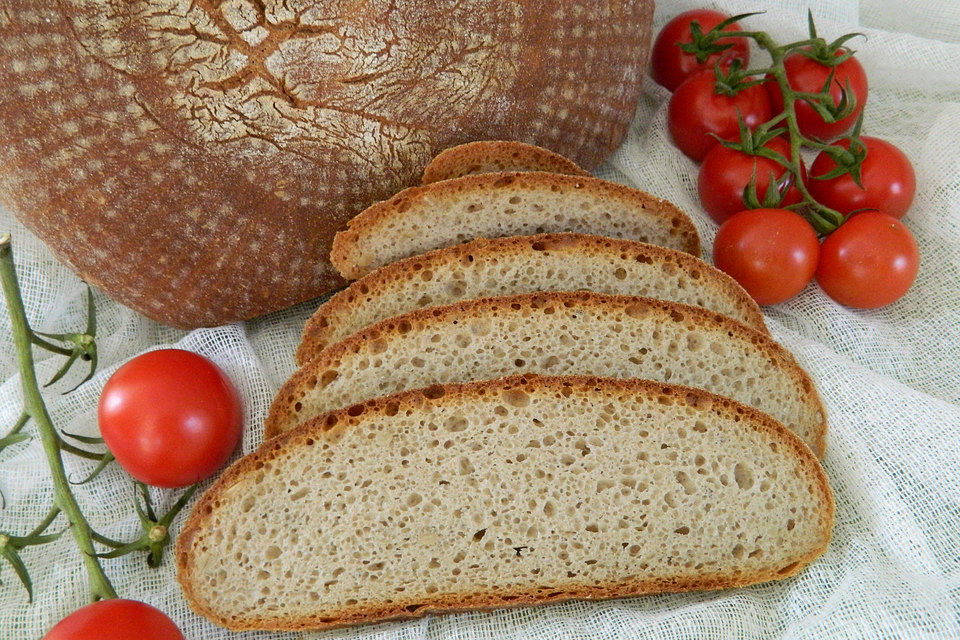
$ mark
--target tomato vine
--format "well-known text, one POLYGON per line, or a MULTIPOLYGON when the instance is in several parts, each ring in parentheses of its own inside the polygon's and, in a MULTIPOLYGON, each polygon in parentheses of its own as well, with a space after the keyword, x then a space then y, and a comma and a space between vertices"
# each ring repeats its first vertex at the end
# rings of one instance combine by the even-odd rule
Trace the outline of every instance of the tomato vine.
MULTIPOLYGON (((736 31, 735 36, 750 39, 770 56, 770 64, 766 67, 738 70, 738 78, 755 78, 754 82, 743 85, 773 80, 783 95, 783 111, 752 131, 741 126, 741 140, 733 142, 720 140, 721 144, 751 154, 770 158, 785 168, 802 197, 801 202, 784 207, 802 212, 820 234, 829 234, 846 220, 842 213, 817 201, 806 186, 802 173, 801 150, 806 147, 828 154, 838 164, 833 176, 848 172, 859 185, 859 171, 864 155, 859 136, 862 118, 858 119, 851 133, 843 138, 850 141, 848 149, 804 135, 799 126, 796 107, 799 102, 807 103, 827 123, 835 123, 856 113, 857 102, 849 83, 841 88, 841 98, 835 102, 830 90, 835 81, 832 70, 819 93, 794 90, 789 81, 784 61, 792 54, 798 53, 816 60, 825 66, 834 67, 853 57, 853 52, 843 46, 858 33, 846 34, 829 43, 817 34, 812 15, 808 13, 809 38, 781 45, 768 32, 753 30, 736 31), (790 142, 790 153, 788 157, 764 147, 765 140, 785 134, 790 142)), ((717 41, 732 35, 723 28, 762 12, 755 12, 734 16, 720 23, 705 33, 693 28, 693 42, 680 47, 687 53, 710 52, 715 51, 717 41)), ((723 90, 730 90, 722 67, 726 63, 722 58, 715 68, 718 85, 723 90)))
POLYGON ((129 543, 117 542, 99 533, 89 524, 70 485, 90 482, 114 460, 109 451, 95 452, 69 441, 90 445, 103 445, 102 439, 71 434, 56 429, 42 395, 32 351, 35 347, 66 357, 64 364, 44 387, 50 386, 65 376, 77 362, 89 362, 90 368, 80 385, 93 377, 97 366, 95 306, 91 290, 87 290, 87 325, 81 333, 45 334, 33 330, 27 319, 13 257, 11 237, 6 233, 0 237, 0 281, 10 320, 25 408, 17 421, 0 440, 0 451, 31 439, 25 429, 32 423, 42 443, 53 487, 53 504, 40 522, 24 536, 0 531, 0 555, 11 567, 26 590, 29 600, 33 599, 33 582, 20 553, 26 548, 51 543, 69 529, 80 553, 88 578, 88 586, 92 600, 116 598, 117 594, 100 561, 136 551, 148 552, 148 566, 159 567, 163 550, 170 542, 168 531, 173 520, 196 490, 197 485, 190 487, 167 513, 159 517, 155 514, 146 486, 137 483, 144 505, 135 499, 135 508, 145 532, 141 537, 129 543), (98 462, 93 471, 83 480, 73 484, 66 473, 63 457, 65 453, 98 462), (66 528, 50 533, 62 514, 67 523, 66 528), (112 549, 99 554, 97 545, 112 549))

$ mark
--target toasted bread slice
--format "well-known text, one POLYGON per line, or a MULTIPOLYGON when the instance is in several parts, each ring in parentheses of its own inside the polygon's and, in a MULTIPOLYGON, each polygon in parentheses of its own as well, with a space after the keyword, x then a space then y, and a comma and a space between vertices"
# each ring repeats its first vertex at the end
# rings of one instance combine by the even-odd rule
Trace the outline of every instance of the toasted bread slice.
POLYGON ((307 322, 297 354, 297 363, 301 366, 327 346, 373 323, 425 307, 450 304, 468 299, 543 291, 586 290, 609 294, 640 295, 700 306, 718 312, 767 333, 762 313, 754 300, 729 276, 689 254, 639 242, 579 234, 565 233, 478 240, 398 261, 368 274, 325 302, 307 322))
POLYGON ((233 464, 195 506, 177 542, 178 578, 189 603, 200 614, 230 629, 314 629, 455 611, 747 585, 791 576, 821 554, 828 545, 835 509, 823 469, 803 442, 767 415, 704 391, 637 380, 517 376, 493 381, 434 387, 374 400, 316 418, 233 464))
POLYGON ((700 247, 698 235, 690 219, 674 205, 644 192, 595 178, 538 172, 524 173, 511 172, 475 175, 407 189, 390 199, 373 205, 350 221, 346 230, 336 234, 331 253, 331 262, 344 277, 353 280, 389 263, 414 255, 484 237, 499 237, 559 232, 574 232, 637 240, 699 255, 700 247))
POLYGON ((826 423, 824 410, 810 377, 798 366, 790 354, 769 337, 723 316, 697 307, 633 296, 610 296, 586 292, 550 292, 466 301, 448 306, 423 309, 373 325, 331 346, 297 372, 279 391, 266 420, 266 437, 274 436, 316 415, 394 392, 439 384, 487 379, 527 372, 549 375, 592 375, 619 378, 643 378, 702 388, 765 411, 791 429, 819 455, 823 452, 826 423))
POLYGON ((423 184, 477 174, 510 171, 536 171, 585 176, 591 175, 572 161, 561 155, 539 146, 515 141, 488 140, 471 142, 447 149, 436 156, 425 168, 422 179, 423 184))

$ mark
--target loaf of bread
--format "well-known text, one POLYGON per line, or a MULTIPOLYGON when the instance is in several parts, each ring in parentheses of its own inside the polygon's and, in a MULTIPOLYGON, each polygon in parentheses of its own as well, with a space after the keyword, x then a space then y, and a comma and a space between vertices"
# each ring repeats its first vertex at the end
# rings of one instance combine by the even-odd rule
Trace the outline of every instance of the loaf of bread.
POLYGON ((442 152, 432 159, 425 169, 422 178, 424 184, 476 174, 517 171, 536 171, 585 176, 591 175, 564 156, 538 146, 520 142, 495 140, 497 141, 478 141, 456 146, 442 152))
POLYGON ((600 293, 648 296, 703 307, 728 316, 762 332, 767 332, 762 313, 754 300, 729 276, 689 254, 643 243, 582 234, 562 233, 477 240, 391 263, 359 279, 321 305, 306 324, 296 357, 299 366, 329 345, 375 322, 425 307, 445 305, 469 299, 531 292, 588 290, 600 293))
POLYGON ((746 585, 791 576, 826 550, 833 521, 833 500, 825 475, 809 449, 783 426, 760 412, 702 391, 643 381, 518 376, 495 381, 435 387, 383 398, 322 416, 267 444, 230 467, 195 506, 177 542, 178 578, 194 610, 230 629, 312 629, 470 609, 746 585))
POLYGON ((595 178, 538 172, 508 172, 468 176, 408 189, 367 209, 349 222, 347 230, 337 233, 331 253, 331 262, 346 279, 356 279, 382 266, 410 256, 476 239, 561 232, 575 232, 635 240, 672 248, 699 256, 700 246, 696 229, 686 214, 672 204, 641 191, 595 178))
POLYGON ((610 296, 587 292, 554 292, 465 301, 453 305, 423 309, 373 325, 327 348, 294 375, 279 391, 266 420, 266 437, 272 437, 316 415, 399 391, 447 383, 489 379, 526 372, 548 375, 590 375, 620 378, 642 378, 702 388, 765 411, 791 429, 820 456, 824 449, 826 422, 824 409, 810 378, 788 353, 768 336, 702 308, 631 296, 610 296))
POLYGON ((82 277, 121 302, 163 323, 185 328, 222 324, 255 316, 316 296, 342 284, 327 260, 333 233, 365 207, 419 181, 425 165, 440 150, 474 140, 498 138, 526 141, 557 151, 590 170, 617 148, 633 118, 648 55, 654 0, 411 0, 406 2, 329 0, 202 0, 190 1, 5 0, 0 21, 0 201, 82 277))

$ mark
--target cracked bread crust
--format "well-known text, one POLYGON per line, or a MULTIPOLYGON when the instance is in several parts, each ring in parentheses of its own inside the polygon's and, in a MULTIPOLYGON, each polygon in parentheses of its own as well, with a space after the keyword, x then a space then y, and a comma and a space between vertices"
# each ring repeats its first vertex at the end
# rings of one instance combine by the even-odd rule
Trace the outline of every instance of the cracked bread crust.
POLYGON ((324 348, 372 323, 424 307, 448 304, 465 299, 541 291, 585 289, 607 294, 641 295, 701 306, 725 314, 761 332, 768 333, 760 307, 731 277, 691 255, 645 243, 582 234, 562 233, 477 240, 391 263, 359 279, 321 305, 306 324, 295 359, 301 367, 324 348), (699 298, 710 302, 695 302, 699 298))
POLYGON ((161 322, 183 328, 216 325, 253 317, 318 295, 343 284, 327 260, 334 232, 364 207, 418 181, 425 165, 438 151, 467 141, 502 136, 549 146, 589 168, 597 165, 619 145, 633 116, 647 59, 653 2, 511 1, 303 1, 11 0, 0 15, 0 137, 11 142, 0 147, 0 201, 82 277, 121 302, 161 322))
POLYGON ((422 183, 426 184, 481 173, 490 173, 510 171, 537 171, 584 176, 591 175, 568 159, 547 149, 526 143, 513 141, 492 140, 468 143, 445 150, 432 159, 423 174, 422 183))
POLYGON ((636 189, 596 178, 540 172, 503 172, 468 176, 407 189, 366 209, 348 223, 347 229, 336 234, 331 252, 331 263, 346 279, 355 280, 380 267, 404 258, 480 238, 531 235, 544 233, 573 232, 628 239, 664 246, 700 257, 700 240, 694 225, 686 214, 670 202, 636 189))
POLYGON ((422 309, 372 325, 327 348, 293 375, 278 392, 264 424, 266 440, 321 412, 406 388, 523 373, 607 376, 621 378, 647 378, 702 387, 763 409, 795 431, 820 457, 825 453, 826 413, 812 380, 788 352, 771 338, 720 314, 696 307, 643 297, 605 295, 582 291, 537 293, 470 300, 446 306, 422 309), (381 366, 392 372, 389 378, 375 375, 381 366))
MULTIPOLYGON (((490 381, 438 386, 379 398, 320 416, 275 439, 230 466, 195 505, 176 543, 177 577, 193 610, 228 629, 325 629, 367 622, 412 618, 427 615, 583 599, 614 598, 668 592, 736 587, 792 576, 827 550, 834 517, 834 501, 826 476, 812 452, 795 435, 767 415, 732 401, 697 389, 648 381, 585 377, 544 377, 526 374, 490 381), (411 597, 409 602, 402 597, 392 603, 370 604, 291 615, 266 613, 237 616, 216 608, 210 601, 213 596, 203 590, 200 562, 218 508, 247 493, 252 476, 270 468, 271 462, 298 450, 334 446, 353 429, 367 429, 378 423, 388 424, 395 416, 446 411, 457 406, 472 407, 476 413, 489 399, 508 398, 517 391, 532 398, 588 398, 590 402, 602 403, 631 401, 644 394, 660 405, 676 406, 678 411, 710 415, 762 438, 774 452, 782 449, 792 461, 783 475, 797 474, 816 506, 815 523, 803 523, 813 531, 805 549, 786 552, 786 557, 764 561, 768 566, 717 573, 702 571, 682 576, 624 576, 593 585, 575 581, 540 588, 534 581, 527 587, 411 597)), ((543 516, 531 515, 531 522, 543 516)))

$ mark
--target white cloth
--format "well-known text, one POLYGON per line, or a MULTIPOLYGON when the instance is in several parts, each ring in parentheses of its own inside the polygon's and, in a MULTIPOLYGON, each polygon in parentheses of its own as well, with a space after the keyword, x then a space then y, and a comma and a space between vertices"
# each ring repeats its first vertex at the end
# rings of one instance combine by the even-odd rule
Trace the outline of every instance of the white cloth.
MULTIPOLYGON (((822 34, 830 39, 848 31, 863 31, 869 38, 852 42, 871 79, 864 132, 893 141, 911 157, 919 177, 916 202, 904 221, 916 234, 922 257, 918 281, 902 301, 873 313, 840 308, 813 285, 792 301, 766 310, 772 332, 813 376, 830 414, 826 467, 837 499, 836 525, 830 551, 798 576, 782 582, 729 591, 682 594, 457 615, 330 632, 325 638, 423 639, 562 638, 687 638, 700 640, 738 638, 960 638, 960 152, 960 7, 955 0, 820 0, 732 0, 713 3, 729 13, 767 9, 747 22, 785 41, 804 37, 807 5, 811 3, 822 34)), ((95 434, 97 396, 109 374, 130 356, 161 345, 175 345, 210 356, 234 378, 246 402, 245 453, 261 441, 261 421, 276 389, 294 369, 292 356, 303 323, 315 305, 307 304, 249 323, 187 333, 160 327, 98 294, 100 374, 67 397, 52 389, 46 396, 56 424, 72 432, 95 434)), ((716 230, 697 204, 695 166, 670 145, 665 125, 667 92, 648 80, 629 139, 600 173, 670 199, 694 216, 708 250, 716 230)), ((30 605, 9 566, 0 563, 0 639, 37 638, 58 619, 87 601, 85 577, 73 540, 66 534, 59 542, 23 553, 35 580, 36 601, 30 605)), ((0 211, 0 230, 12 230, 29 320, 43 331, 74 331, 83 326, 84 286, 7 212, 0 211)), ((179 592, 170 555, 159 570, 150 570, 140 555, 103 562, 120 595, 155 604, 174 618, 190 639, 291 637, 265 633, 230 634, 193 614, 179 592)), ((23 534, 46 512, 52 496, 40 442, 35 440, 0 453, 0 486, 7 504, 0 514, 0 529, 23 534)), ((130 478, 114 466, 94 482, 74 489, 94 527, 115 539, 131 539, 139 533, 130 478)), ((6 314, 0 314, 0 425, 12 425, 20 411, 21 399, 6 314)), ((658 8, 656 27, 695 2, 663 0, 658 8)), ((66 456, 69 471, 77 478, 90 469, 91 463, 66 456)), ((39 367, 41 380, 50 378, 61 359, 46 357, 39 367)), ((177 493, 156 491, 161 508, 171 505, 177 493)))

